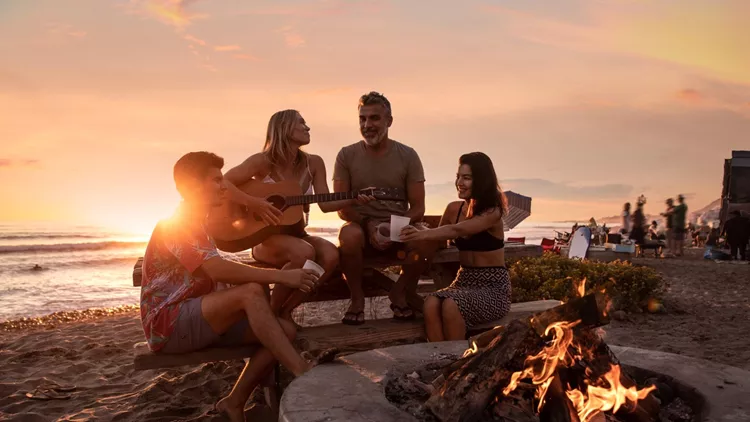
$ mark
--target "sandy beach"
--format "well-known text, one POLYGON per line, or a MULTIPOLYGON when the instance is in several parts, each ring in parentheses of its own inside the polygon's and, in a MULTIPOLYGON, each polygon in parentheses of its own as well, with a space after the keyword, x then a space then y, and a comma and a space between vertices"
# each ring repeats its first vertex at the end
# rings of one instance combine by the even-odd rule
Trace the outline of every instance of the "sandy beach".
MULTIPOLYGON (((159 420, 222 420, 211 411, 214 403, 229 391, 244 362, 225 362, 168 370, 133 371, 132 345, 143 340, 138 311, 133 308, 122 308, 114 312, 71 313, 67 318, 63 315, 45 319, 2 324, 0 337, 0 419, 21 421, 76 420, 154 421, 159 420), (25 394, 52 382, 76 388, 73 392, 56 393, 70 398, 55 400, 33 400, 25 394)), ((663 274, 668 285, 664 303, 665 313, 622 314, 606 328, 606 340, 613 344, 660 350, 719 362, 750 370, 750 339, 746 336, 747 315, 750 310, 750 266, 701 260, 694 249, 685 258, 673 259, 640 258, 635 263, 651 266, 663 274)), ((297 313, 297 320, 303 326, 333 323, 339 320, 347 304, 342 301, 323 304, 308 304, 297 313)), ((367 318, 384 318, 390 315, 385 297, 368 302, 367 318)), ((268 410, 263 405, 255 405, 248 412, 248 420, 259 421, 271 420, 268 410)))

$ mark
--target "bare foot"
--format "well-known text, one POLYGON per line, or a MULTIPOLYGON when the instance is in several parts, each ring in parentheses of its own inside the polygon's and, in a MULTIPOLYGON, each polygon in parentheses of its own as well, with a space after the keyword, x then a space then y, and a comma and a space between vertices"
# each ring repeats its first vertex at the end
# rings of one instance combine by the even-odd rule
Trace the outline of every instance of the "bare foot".
POLYGON ((215 407, 217 411, 221 412, 228 417, 231 422, 246 422, 244 411, 244 404, 240 406, 231 403, 229 397, 226 397, 218 402, 215 407))

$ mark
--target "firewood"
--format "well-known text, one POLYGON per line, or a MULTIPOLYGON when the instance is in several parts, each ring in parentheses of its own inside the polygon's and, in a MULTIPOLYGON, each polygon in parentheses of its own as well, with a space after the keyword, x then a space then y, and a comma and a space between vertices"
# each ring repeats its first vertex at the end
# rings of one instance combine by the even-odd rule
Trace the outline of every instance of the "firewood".
POLYGON ((469 347, 475 347, 479 349, 483 349, 488 346, 491 342, 493 340, 504 332, 506 328, 505 326, 497 326, 492 329, 476 335, 469 338, 469 347))
POLYGON ((441 388, 435 391, 424 405, 441 421, 480 421, 486 409, 501 387, 507 385, 513 372, 522 369, 524 360, 528 355, 537 353, 542 347, 543 343, 536 333, 523 321, 513 321, 508 326, 506 332, 489 346, 486 350, 467 359, 463 366, 451 374, 441 388))
POLYGON ((581 320, 578 329, 598 327, 609 323, 609 317, 606 310, 607 306, 607 300, 605 296, 599 293, 593 293, 580 298, 573 299, 566 303, 548 310, 532 315, 529 319, 531 325, 539 335, 543 335, 547 327, 551 324, 555 322, 565 321, 570 322, 581 320))
POLYGON ((560 372, 556 372, 552 381, 549 386, 544 399, 544 403, 539 415, 541 422, 580 422, 577 412, 573 404, 567 396, 564 390, 560 372))
MULTIPOLYGON (((576 336, 609 322, 606 310, 606 298, 600 294, 591 294, 543 312, 538 313, 525 320, 516 320, 504 327, 498 327, 474 338, 478 351, 442 368, 445 380, 425 403, 425 407, 440 421, 479 421, 490 411, 497 416, 505 410, 497 410, 511 400, 501 395, 502 389, 507 386, 513 373, 523 369, 526 358, 538 354, 544 346, 543 337, 548 326, 555 322, 568 321, 580 321, 575 330, 576 336), (494 399, 498 403, 487 408, 494 399)), ((560 371, 552 383, 557 383, 552 391, 548 391, 549 409, 544 415, 551 421, 568 421, 579 422, 577 413, 564 391, 567 381, 561 379, 560 371)), ((604 373, 615 360, 606 345, 594 333, 583 336, 593 347, 590 358, 604 373)), ((579 377, 585 376, 584 368, 579 368, 579 377)))

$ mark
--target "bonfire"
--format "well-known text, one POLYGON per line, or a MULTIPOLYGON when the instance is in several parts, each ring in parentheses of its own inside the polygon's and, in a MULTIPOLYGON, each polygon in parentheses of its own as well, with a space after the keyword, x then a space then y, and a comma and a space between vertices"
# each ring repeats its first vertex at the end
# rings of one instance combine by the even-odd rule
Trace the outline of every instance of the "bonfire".
POLYGON ((499 421, 586 422, 622 421, 627 422, 659 422, 660 402, 654 395, 655 386, 637 387, 636 382, 623 371, 618 361, 597 331, 603 325, 608 324, 610 303, 604 291, 585 295, 585 280, 577 286, 580 297, 524 320, 517 320, 470 339, 471 346, 462 357, 441 368, 439 376, 423 389, 425 398, 420 408, 422 419, 446 422, 495 420, 499 421))

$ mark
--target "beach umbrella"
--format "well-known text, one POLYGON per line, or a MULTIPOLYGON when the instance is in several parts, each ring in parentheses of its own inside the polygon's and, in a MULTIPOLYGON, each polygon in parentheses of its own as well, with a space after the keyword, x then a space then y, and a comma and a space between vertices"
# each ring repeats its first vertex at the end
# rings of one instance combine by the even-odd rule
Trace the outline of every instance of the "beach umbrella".
POLYGON ((503 219, 504 223, 504 230, 508 231, 514 228, 528 217, 531 215, 531 197, 524 196, 511 191, 504 191, 508 205, 508 212, 503 219))

